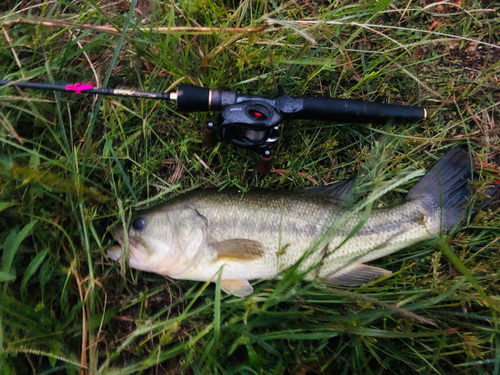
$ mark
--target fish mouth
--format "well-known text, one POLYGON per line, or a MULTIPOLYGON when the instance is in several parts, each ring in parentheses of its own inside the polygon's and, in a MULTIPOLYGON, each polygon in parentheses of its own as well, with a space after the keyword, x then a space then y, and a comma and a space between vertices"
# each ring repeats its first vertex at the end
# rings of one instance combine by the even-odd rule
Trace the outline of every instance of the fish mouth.
MULTIPOLYGON (((139 262, 144 261, 148 258, 149 254, 148 248, 146 242, 140 238, 133 236, 129 236, 129 247, 130 255, 131 259, 135 260, 139 262)), ((115 245, 110 248, 107 252, 108 257, 115 261, 119 259, 123 255, 125 246, 124 233, 123 227, 117 226, 111 230, 111 234, 115 240, 119 243, 119 245, 115 245)))
POLYGON ((123 249, 124 245, 124 232, 123 227, 117 225, 113 229, 112 227, 111 233, 112 237, 120 244, 123 249))
POLYGON ((123 227, 122 227, 118 225, 111 229, 111 234, 114 239, 119 243, 119 245, 115 245, 108 249, 107 253, 108 257, 115 261, 119 259, 122 256, 124 247, 124 232, 123 227))
POLYGON ((114 245, 116 246, 112 246, 107 252, 108 257, 115 261, 119 259, 122 255, 122 247, 120 246, 114 245))
MULTIPOLYGON (((140 240, 138 241, 135 240, 130 242, 130 256, 128 260, 129 267, 150 272, 158 272, 157 265, 148 261, 149 257, 146 248, 142 244, 140 240), (138 246, 134 246, 131 242, 135 242, 138 246)), ((124 246, 120 245, 115 245, 107 250, 107 256, 114 261, 122 261, 124 258, 124 246)))

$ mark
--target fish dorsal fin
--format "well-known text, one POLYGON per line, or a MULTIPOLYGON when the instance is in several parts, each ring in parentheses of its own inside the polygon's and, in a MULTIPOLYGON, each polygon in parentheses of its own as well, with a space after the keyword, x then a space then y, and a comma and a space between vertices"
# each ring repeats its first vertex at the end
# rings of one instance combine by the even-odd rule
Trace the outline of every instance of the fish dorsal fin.
POLYGON ((350 179, 341 181, 335 183, 331 185, 327 185, 308 187, 296 190, 307 195, 315 196, 319 196, 329 200, 331 202, 339 204, 343 206, 351 206, 354 202, 354 197, 353 190, 355 178, 350 179))
POLYGON ((364 264, 360 264, 344 273, 340 272, 338 276, 334 275, 334 276, 324 281, 328 283, 339 286, 359 286, 364 285, 370 282, 374 279, 386 276, 388 276, 393 272, 377 267, 369 266, 364 264))
POLYGON ((238 297, 244 297, 249 295, 253 292, 253 288, 250 284, 248 280, 244 279, 222 279, 221 282, 221 289, 228 294, 232 294, 238 297))
POLYGON ((217 260, 227 260, 239 262, 243 262, 250 261, 261 258, 264 254, 264 247, 260 242, 247 239, 232 239, 219 242, 211 243, 209 244, 217 253, 217 260))

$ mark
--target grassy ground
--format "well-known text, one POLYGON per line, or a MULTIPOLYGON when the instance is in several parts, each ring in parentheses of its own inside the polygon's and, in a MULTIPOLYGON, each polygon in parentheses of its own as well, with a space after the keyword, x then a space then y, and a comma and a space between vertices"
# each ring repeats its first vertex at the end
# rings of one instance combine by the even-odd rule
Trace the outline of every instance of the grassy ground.
MULTIPOLYGON (((320 95, 426 106, 430 118, 412 126, 359 124, 349 126, 333 122, 288 121, 275 150, 274 170, 264 178, 252 171, 257 155, 222 143, 213 149, 202 149, 202 127, 215 113, 182 114, 170 103, 140 99, 82 96, 11 88, 0 89, 0 241, 2 252, 0 279, 0 371, 4 374, 98 373, 277 374, 337 373, 342 374, 500 374, 499 288, 500 272, 500 214, 492 209, 466 221, 442 240, 418 244, 374 263, 395 272, 391 278, 360 288, 337 290, 298 281, 291 272, 282 280, 255 283, 256 292, 245 300, 216 293, 214 285, 174 280, 116 266, 104 254, 112 242, 108 228, 126 218, 137 203, 159 196, 164 198, 194 186, 286 189, 327 183, 352 176, 368 164, 370 151, 381 141, 391 145, 382 173, 389 178, 397 172, 430 166, 450 148, 462 147, 481 162, 499 165, 500 41, 499 3, 491 1, 434 2, 430 0, 398 1, 234 1, 208 0, 156 1, 5 1, 0 6, 0 78, 44 82, 96 82, 103 87, 124 87, 163 92, 182 82, 255 94, 275 95, 279 83, 292 95, 320 95), (154 31, 168 26, 219 27, 216 31, 154 31), (225 28, 264 27, 258 33, 229 33, 225 28)), ((409 184, 381 199, 380 205, 401 201, 409 184)), ((482 170, 483 181, 492 178, 488 171, 482 170)))

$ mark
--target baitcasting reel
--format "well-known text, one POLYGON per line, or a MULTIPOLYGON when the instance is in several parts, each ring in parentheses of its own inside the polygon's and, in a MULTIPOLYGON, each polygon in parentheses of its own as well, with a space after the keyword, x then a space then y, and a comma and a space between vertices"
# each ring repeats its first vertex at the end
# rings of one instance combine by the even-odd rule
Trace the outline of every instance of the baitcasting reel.
POLYGON ((204 145, 213 147, 219 139, 257 152, 261 158, 256 168, 259 173, 269 173, 272 157, 270 146, 279 139, 279 130, 284 117, 291 118, 351 123, 374 122, 384 122, 391 119, 400 122, 415 122, 426 118, 426 110, 422 108, 346 99, 338 99, 322 97, 290 97, 280 88, 279 96, 272 98, 241 94, 234 92, 209 89, 181 83, 175 92, 160 93, 121 89, 98 89, 89 84, 58 85, 0 80, 0 85, 12 85, 29 88, 69 92, 146 98, 177 101, 178 111, 191 112, 216 111, 220 112, 216 120, 208 123, 204 130, 204 145))
POLYGON ((217 135, 223 142, 233 143, 238 146, 250 149, 258 153, 261 158, 256 168, 260 172, 265 172, 272 159, 272 154, 269 147, 279 139, 279 128, 282 122, 283 117, 279 111, 267 103, 260 101, 248 101, 246 102, 230 105, 220 112, 215 122, 209 122, 204 129, 204 136, 203 145, 210 147, 214 147, 217 141, 217 135))
POLYGON ((284 117, 303 119, 320 120, 351 123, 356 122, 384 122, 390 119, 402 122, 414 122, 426 118, 426 110, 422 108, 345 99, 337 99, 321 97, 299 97, 293 98, 287 95, 280 86, 279 96, 272 98, 240 94, 233 92, 207 89, 195 86, 182 84, 178 87, 177 91, 170 94, 170 99, 176 100, 179 110, 187 112, 210 111, 220 111, 216 121, 208 123, 204 130, 204 145, 212 147, 220 140, 253 150, 260 155, 260 160, 255 167, 257 171, 264 174, 270 171, 272 158, 271 145, 279 139, 279 129, 284 117))

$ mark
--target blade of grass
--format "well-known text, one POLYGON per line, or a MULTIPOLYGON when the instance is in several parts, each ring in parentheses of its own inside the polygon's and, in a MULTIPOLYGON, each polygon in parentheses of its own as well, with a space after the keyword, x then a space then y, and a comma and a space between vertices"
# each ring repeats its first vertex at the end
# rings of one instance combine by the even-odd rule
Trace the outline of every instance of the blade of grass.
POLYGON ((491 299, 484 291, 470 271, 456 255, 446 241, 446 237, 440 237, 439 242, 439 246, 440 250, 444 253, 453 264, 466 278, 477 291, 480 295, 485 301, 492 312, 495 318, 495 322, 497 322, 496 315, 499 309, 491 299))

